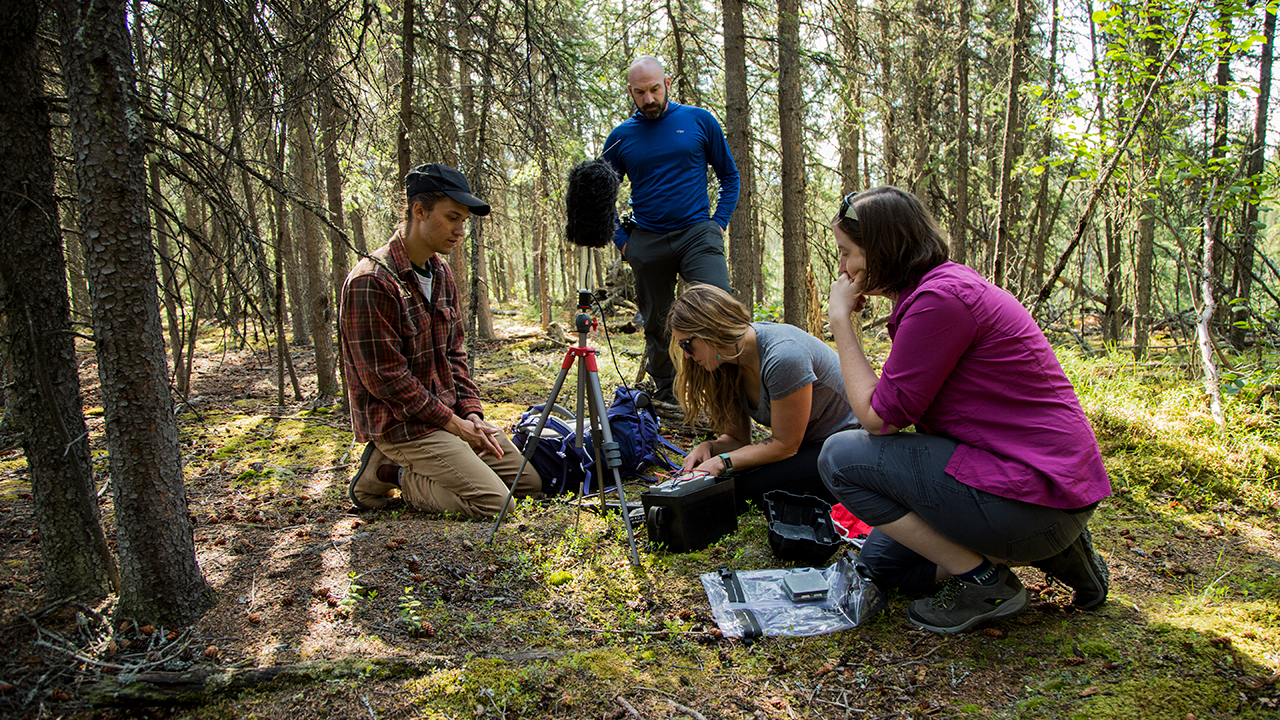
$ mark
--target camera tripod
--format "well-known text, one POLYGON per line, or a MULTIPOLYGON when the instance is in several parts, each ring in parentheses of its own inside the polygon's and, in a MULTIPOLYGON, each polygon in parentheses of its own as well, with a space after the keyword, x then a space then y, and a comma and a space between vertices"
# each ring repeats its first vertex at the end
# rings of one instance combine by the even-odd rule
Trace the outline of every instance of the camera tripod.
POLYGON ((596 349, 587 345, 587 334, 599 324, 589 313, 594 296, 590 290, 586 289, 590 275, 591 257, 588 248, 583 246, 584 288, 579 290, 578 312, 574 324, 578 335, 578 344, 567 349, 561 368, 543 408, 539 419, 522 452, 523 460, 493 527, 489 541, 493 541, 505 515, 518 481, 531 460, 540 437, 571 368, 577 364, 577 401, 575 446, 581 451, 584 441, 584 419, 588 422, 596 457, 596 464, 602 513, 605 508, 605 474, 598 469, 605 468, 611 473, 620 503, 620 510, 629 544, 632 566, 640 566, 639 558, 619 469, 621 462, 619 446, 614 440, 607 418, 607 408, 599 379, 596 349))

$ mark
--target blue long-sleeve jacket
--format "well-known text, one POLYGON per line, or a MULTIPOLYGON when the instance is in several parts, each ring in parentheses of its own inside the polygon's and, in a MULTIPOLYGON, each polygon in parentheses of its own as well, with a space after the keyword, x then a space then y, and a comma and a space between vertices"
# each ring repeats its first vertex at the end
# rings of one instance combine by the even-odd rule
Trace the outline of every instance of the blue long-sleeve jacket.
MULTIPOLYGON (((669 102, 666 112, 656 120, 650 120, 638 111, 612 131, 606 140, 603 158, 631 181, 630 203, 634 222, 645 231, 663 234, 711 219, 725 229, 737 204, 739 192, 739 175, 719 121, 706 109, 669 102), (719 180, 719 193, 713 216, 708 198, 706 169, 709 164, 719 180)), ((626 233, 619 227, 613 240, 620 249, 628 240, 626 233)))

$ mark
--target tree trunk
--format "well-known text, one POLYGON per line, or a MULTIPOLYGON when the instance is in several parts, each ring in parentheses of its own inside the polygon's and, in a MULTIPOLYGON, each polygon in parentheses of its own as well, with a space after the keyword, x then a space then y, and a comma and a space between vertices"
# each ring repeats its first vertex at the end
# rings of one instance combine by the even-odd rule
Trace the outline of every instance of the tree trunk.
POLYGON ((861 145, 862 111, 862 75, 857 70, 859 63, 860 6, 853 2, 846 10, 848 15, 841 13, 838 20, 841 60, 846 69, 844 86, 845 96, 840 107, 840 120, 842 130, 839 135, 841 196, 864 189, 859 167, 861 145))
MULTIPOLYGON (((284 330, 285 314, 285 274, 283 257, 278 243, 274 256, 274 283, 272 298, 276 340, 277 380, 277 405, 284 406, 284 374, 287 366, 296 401, 301 401, 303 397, 289 350, 289 342, 284 330)), ((277 240, 288 235, 288 215, 284 208, 284 197, 276 193, 271 217, 274 228, 274 236, 277 240)), ((269 161, 276 175, 275 180, 280 183, 282 172, 275 157, 277 145, 269 142, 268 149, 269 161)))
MULTIPOLYGON (((330 252, 329 317, 335 321, 336 332, 336 313, 331 309, 339 306, 341 289, 350 269, 348 245, 343 235, 345 228, 342 194, 343 179, 339 164, 338 151, 337 115, 339 111, 334 94, 334 83, 332 63, 328 59, 325 63, 330 74, 322 88, 319 99, 323 146, 322 151, 329 219, 332 224, 328 230, 330 252)), ((341 399, 344 406, 348 405, 346 390, 345 368, 339 356, 340 350, 331 348, 332 362, 336 369, 338 383, 333 394, 341 399)), ((331 58, 332 48, 327 39, 324 44, 326 57, 331 58)), ((326 337, 331 336, 332 332, 326 331, 326 337)))
POLYGON ((781 0, 778 7, 779 107, 782 207, 782 231, 784 271, 784 321, 806 330, 809 329, 809 295, 806 282, 809 258, 805 227, 805 189, 806 179, 803 148, 802 83, 799 53, 799 0, 781 0))
POLYGON ((1215 243, 1213 227, 1218 221, 1211 210, 1213 199, 1211 190, 1209 201, 1205 203, 1202 221, 1204 244, 1203 261, 1200 268, 1200 280, 1202 300, 1203 305, 1197 321, 1197 341, 1203 373, 1203 383, 1210 400, 1210 411, 1220 432, 1225 431, 1225 418, 1222 408, 1218 366, 1214 358, 1215 352, 1211 323, 1215 311, 1213 262, 1215 243))
MULTIPOLYGON (((1043 280, 1045 258, 1047 245, 1057 214, 1050 211, 1048 199, 1048 186, 1050 171, 1046 167, 1041 173, 1035 208, 1038 227, 1033 237, 1032 259, 1029 276, 1030 280, 1029 286, 1038 288, 1043 280)), ((1058 0, 1051 0, 1050 56, 1049 60, 1047 90, 1049 97, 1054 97, 1056 93, 1059 18, 1058 13, 1058 0)), ((1053 148, 1053 135, 1051 127, 1046 126, 1042 132, 1040 151, 1040 163, 1047 163, 1053 148)))
MULTIPOLYGON (((455 120, 455 107, 448 89, 454 86, 452 59, 445 50, 448 46, 448 26, 442 26, 440 30, 441 35, 437 53, 437 72, 438 80, 436 90, 440 97, 441 105, 437 127, 440 137, 442 163, 464 171, 458 140, 459 135, 455 120)), ((468 318, 471 311, 470 302, 470 277, 467 243, 461 242, 455 245, 448 258, 457 289, 458 310, 463 318, 468 318)), ((471 92, 471 80, 467 62, 460 59, 456 81, 459 91, 458 103, 466 107, 466 95, 471 92)), ((454 33, 460 54, 464 56, 471 51, 471 36, 464 17, 459 17, 454 33)), ((467 129, 463 127, 464 138, 467 129)))
MULTIPOLYGON (((172 235, 162 193, 158 166, 154 162, 148 164, 149 197, 154 206, 155 228, 155 238, 160 261, 163 303, 175 378, 183 366, 182 352, 183 348, 177 304, 180 300, 169 248, 169 239, 172 235)), ((148 70, 149 56, 140 27, 133 35, 135 57, 139 65, 140 91, 144 98, 151 96, 148 70)), ((142 17, 141 0, 132 0, 133 17, 142 17)), ((147 137, 152 137, 154 133, 150 119, 144 119, 147 137)), ((80 258, 79 276, 83 277, 83 258, 80 258)))
MULTIPOLYGON (((1139 198, 1136 204, 1135 226, 1137 231, 1134 274, 1134 312, 1132 328, 1133 356, 1142 359, 1147 353, 1151 323, 1155 229, 1155 203, 1148 192, 1145 179, 1137 178, 1134 186, 1139 198)), ((1158 146, 1161 142, 1160 113, 1153 113, 1151 120, 1142 127, 1143 140, 1139 156, 1143 174, 1150 178, 1158 177, 1160 160, 1158 146)), ((1154 10, 1148 19, 1151 29, 1143 43, 1145 57, 1153 66, 1160 61, 1161 42, 1158 33, 1164 19, 1154 10)), ((1151 97, 1161 92, 1158 84, 1151 97)))
MULTIPOLYGON (((476 75, 475 70, 467 60, 460 63, 460 73, 464 81, 461 88, 461 108, 463 117, 465 145, 467 149, 466 172, 473 194, 481 198, 486 193, 484 172, 487 113, 492 84, 489 77, 490 55, 487 48, 472 48, 485 54, 482 71, 483 82, 478 111, 474 85, 471 81, 476 75)), ((474 363, 475 356, 474 342, 479 339, 494 339, 492 315, 485 280, 485 264, 483 239, 484 223, 482 218, 473 215, 470 224, 470 251, 465 276, 470 282, 465 285, 468 335, 468 363, 474 363)), ((459 281, 460 294, 464 285, 459 281)))
POLYGON ((912 46, 908 105, 911 109, 910 123, 915 129, 915 143, 910 178, 910 190, 920 198, 924 205, 936 213, 935 202, 928 191, 930 182, 929 160, 933 152, 931 137, 935 126, 938 101, 935 88, 938 83, 933 75, 934 38, 930 34, 933 13, 928 0, 916 0, 913 8, 915 28, 915 37, 912 46))
POLYGON ((49 113, 42 75, 37 30, 40 23, 41 5, 17 0, 0 0, 0 16, 7 20, 0 28, 0 64, 9 76, 5 92, 0 94, 0 149, 0 216, 6 218, 7 231, 0 234, 0 297, 4 297, 5 363, 11 366, 4 407, 20 436, 30 475, 47 601, 78 595, 102 597, 120 583, 102 531, 81 398, 55 192, 49 113))
POLYGON ((956 172, 953 191, 955 206, 950 225, 950 259, 963 265, 969 261, 967 251, 970 159, 969 144, 969 50, 970 0, 959 0, 959 46, 956 53, 958 107, 957 130, 957 149, 956 172))
POLYGON ((1120 310, 1123 300, 1121 282, 1122 245, 1120 235, 1115 231, 1113 218, 1109 214, 1104 221, 1104 240, 1106 248, 1105 266, 1106 270, 1106 304, 1103 321, 1103 329, 1104 343, 1110 345, 1118 344, 1121 334, 1121 325, 1120 310))
MULTIPOLYGON (((333 339, 333 316, 330 283, 324 269, 319 223, 311 209, 296 208, 297 221, 296 226, 300 228, 308 299, 308 306, 315 360, 318 394, 323 397, 336 397, 340 391, 336 381, 333 339)), ((295 148, 294 163, 295 171, 303 196, 313 201, 320 196, 317 184, 315 144, 306 98, 295 94, 298 102, 290 122, 293 131, 295 148)))
POLYGON ((536 261, 536 288, 541 324, 544 331, 549 328, 551 322, 548 259, 550 200, 548 186, 548 170, 544 167, 536 182, 536 206, 538 213, 535 223, 533 243, 534 247, 533 251, 536 261))
POLYGON ((350 215, 351 235, 357 253, 361 256, 368 255, 368 248, 365 233, 363 211, 358 205, 351 208, 350 215))
POLYGON ((399 117, 400 125, 397 137, 397 155, 399 170, 398 178, 402 183, 411 168, 410 134, 414 128, 413 99, 414 67, 415 47, 414 22, 415 0, 403 0, 401 32, 402 49, 399 117))
POLYGON ((62 0, 58 3, 63 67, 79 185, 105 420, 122 579, 116 615, 140 622, 179 628, 190 624, 214 604, 216 598, 197 566, 183 479, 177 429, 169 393, 146 201, 145 147, 140 125, 128 121, 139 116, 123 0, 62 0))
POLYGON ((1019 90, 1023 77, 1023 56, 1025 51, 1030 20, 1025 0, 1016 0, 1016 13, 1012 44, 1010 52, 1010 76, 1006 98, 1007 103, 998 181, 993 284, 1002 287, 1006 285, 1005 270, 1010 249, 1010 228, 1013 214, 1011 210, 1016 192, 1012 170, 1022 131, 1019 90))
POLYGON ((754 246, 756 239, 750 219, 752 206, 755 201, 751 130, 751 119, 747 81, 746 47, 742 0, 722 0, 724 27, 725 95, 726 108, 725 117, 726 139, 739 171, 740 185, 736 214, 739 219, 729 225, 729 262, 732 286, 736 297, 749 307, 752 303, 754 275, 754 246))
POLYGON ((193 187, 189 184, 183 187, 183 220, 188 229, 186 272, 186 280, 190 295, 190 300, 188 317, 184 318, 187 327, 178 340, 186 345, 181 355, 182 363, 177 369, 174 384, 178 395, 185 398, 190 393, 190 381, 193 369, 193 350, 198 332, 198 324, 206 305, 206 275, 204 271, 204 258, 206 254, 198 237, 194 237, 204 232, 204 219, 193 187))
POLYGON ((322 129, 323 157, 329 218, 333 225, 328 231, 330 244, 331 274, 330 288, 333 293, 333 304, 337 304, 340 290, 350 269, 349 250, 342 234, 346 228, 342 198, 343 178, 340 168, 338 154, 338 139, 335 116, 337 109, 331 87, 320 96, 322 129))
MULTIPOLYGON (((1232 53, 1231 46, 1235 43, 1231 39, 1232 13, 1225 7, 1220 7, 1218 15, 1221 30, 1226 36, 1220 44, 1216 76, 1216 88, 1213 93, 1214 106, 1213 139, 1209 158, 1206 164, 1210 171, 1210 187, 1216 189, 1220 183, 1229 182, 1225 162, 1230 120, 1227 85, 1231 82, 1230 62, 1232 53), (1216 183, 1215 178, 1222 178, 1216 183)), ((1218 249, 1224 240, 1225 220, 1220 206, 1210 189, 1209 195, 1203 198, 1207 211, 1214 216, 1212 223, 1205 227, 1205 236, 1201 250, 1201 266, 1210 268, 1209 287, 1221 287, 1222 271, 1218 249)), ((1204 300, 1196 295, 1203 283, 1192 283, 1191 293, 1198 300, 1204 300)), ((1222 309, 1215 302, 1215 313, 1222 313, 1222 309)))
MULTIPOLYGON (((306 293, 301 280, 301 269, 293 237, 290 214, 284 197, 276 193, 274 207, 277 223, 276 242, 277 268, 283 267, 284 281, 287 287, 288 314, 291 322, 293 345, 308 345, 310 336, 304 310, 306 293)), ((277 185, 283 186, 286 166, 290 125, 287 113, 282 115, 279 127, 276 132, 277 142, 270 146, 270 160, 277 185)))
POLYGON ((246 166, 251 161, 244 151, 240 125, 240 108, 237 102, 233 115, 233 153, 242 163, 239 174, 242 191, 244 195, 251 235, 248 239, 252 276, 239 288, 249 297, 253 297, 252 288, 257 286, 260 299, 259 305, 266 321, 270 322, 274 311, 270 299, 273 295, 271 286, 270 271, 267 264, 256 193, 246 166))
POLYGON ((884 184, 898 185, 898 133, 896 112, 894 100, 895 90, 893 86, 893 41, 895 37, 890 24, 896 12, 886 0, 876 0, 876 12, 879 19, 879 55, 881 75, 880 82, 880 95, 883 104, 882 113, 882 160, 884 184))
MULTIPOLYGON (((1257 250, 1259 204, 1253 197, 1245 205, 1240 247, 1235 257, 1234 278, 1234 292, 1237 302, 1232 314, 1233 323, 1229 335, 1230 342, 1238 349, 1242 349, 1245 344, 1252 284, 1253 257, 1257 250)), ((1247 162, 1246 176, 1253 182, 1261 183, 1265 162, 1267 124, 1273 57, 1276 17, 1269 7, 1264 12, 1264 40, 1260 62, 1259 91, 1252 142, 1247 162)))

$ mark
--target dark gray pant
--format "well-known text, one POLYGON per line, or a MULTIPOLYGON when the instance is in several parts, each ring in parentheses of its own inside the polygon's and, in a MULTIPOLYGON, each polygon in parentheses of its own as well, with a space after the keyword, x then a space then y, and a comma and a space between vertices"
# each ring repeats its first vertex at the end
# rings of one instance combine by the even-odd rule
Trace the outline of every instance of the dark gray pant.
MULTIPOLYGON (((881 437, 860 429, 840 432, 827 439, 818 463, 821 476, 835 497, 865 523, 876 527, 893 522, 912 512, 955 543, 986 556, 1014 563, 1028 563, 1050 558, 1069 546, 1079 536, 1092 514, 1092 507, 1078 511, 1062 510, 1001 497, 967 486, 944 471, 959 443, 944 437, 915 433, 899 433, 881 437)), ((862 555, 883 589, 919 585, 927 576, 931 585, 934 564, 878 532, 862 555)))
POLYGON ((763 508, 763 495, 774 490, 781 490, 798 495, 810 495, 819 497, 829 503, 834 502, 818 471, 818 462, 824 442, 819 440, 801 444, 795 456, 776 462, 733 473, 737 510, 739 514, 747 511, 749 502, 753 502, 763 508))
POLYGON ((714 220, 708 220, 682 229, 664 234, 652 233, 637 227, 631 233, 627 242, 625 258, 633 268, 637 293, 637 304, 644 323, 648 372, 657 385, 657 399, 671 400, 675 369, 669 357, 670 338, 666 328, 668 314, 673 301, 677 274, 689 283, 707 283, 728 291, 730 287, 722 230, 714 220))

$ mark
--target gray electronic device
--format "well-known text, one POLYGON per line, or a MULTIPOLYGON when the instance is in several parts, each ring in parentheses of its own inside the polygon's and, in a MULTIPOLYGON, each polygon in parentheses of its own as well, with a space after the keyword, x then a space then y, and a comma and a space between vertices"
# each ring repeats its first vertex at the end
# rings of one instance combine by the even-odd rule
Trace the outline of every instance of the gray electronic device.
POLYGON ((794 603, 804 603, 818 601, 825 599, 830 588, 827 580, 820 570, 813 569, 791 571, 782 581, 782 586, 788 598, 794 603))

